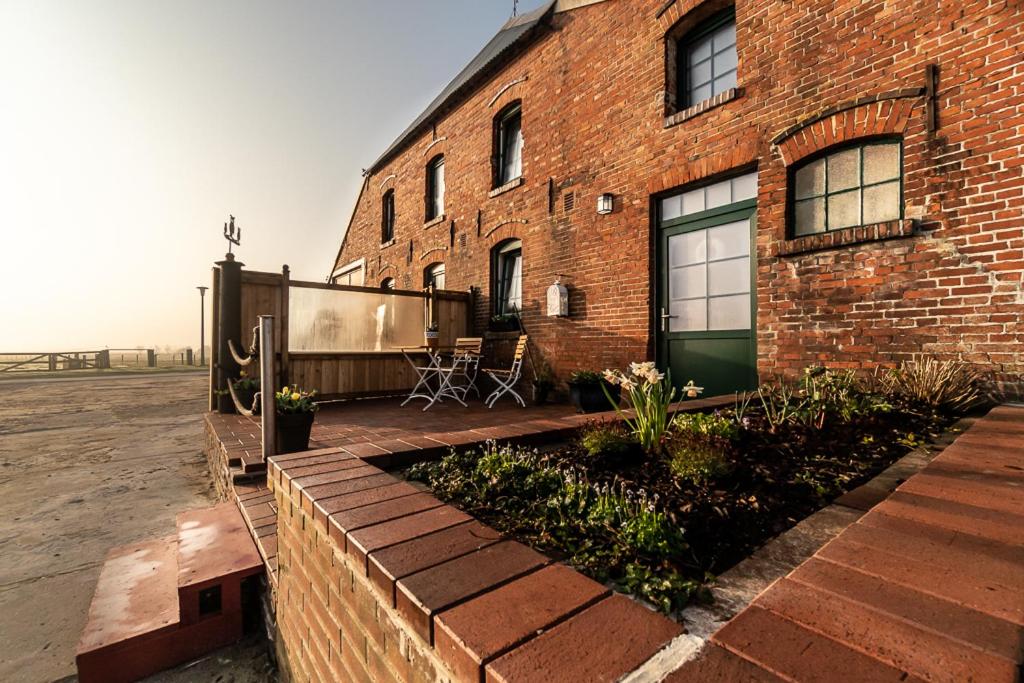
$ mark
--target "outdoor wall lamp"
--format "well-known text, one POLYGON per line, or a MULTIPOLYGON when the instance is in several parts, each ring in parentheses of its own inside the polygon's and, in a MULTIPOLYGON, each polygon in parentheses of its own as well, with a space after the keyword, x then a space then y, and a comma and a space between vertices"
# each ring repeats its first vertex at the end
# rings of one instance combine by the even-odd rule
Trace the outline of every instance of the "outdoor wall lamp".
POLYGON ((614 195, 610 193, 602 193, 597 200, 597 213, 603 215, 612 213, 614 202, 614 195))

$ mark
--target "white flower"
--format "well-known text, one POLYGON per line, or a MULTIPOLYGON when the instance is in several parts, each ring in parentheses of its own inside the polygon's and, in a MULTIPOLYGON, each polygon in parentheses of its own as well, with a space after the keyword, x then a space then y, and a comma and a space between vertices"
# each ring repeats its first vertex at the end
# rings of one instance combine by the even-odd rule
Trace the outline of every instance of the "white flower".
POLYGON ((621 386, 627 391, 631 391, 638 385, 633 381, 623 377, 620 381, 621 386))
POLYGON ((603 376, 606 381, 613 385, 618 384, 620 380, 618 373, 610 369, 606 369, 603 373, 603 376))

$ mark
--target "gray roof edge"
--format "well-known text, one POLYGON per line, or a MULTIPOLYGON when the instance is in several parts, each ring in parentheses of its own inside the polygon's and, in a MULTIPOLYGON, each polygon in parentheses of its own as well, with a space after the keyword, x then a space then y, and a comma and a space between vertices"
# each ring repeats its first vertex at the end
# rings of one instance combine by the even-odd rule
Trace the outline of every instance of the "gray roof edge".
POLYGON ((536 30, 557 5, 557 0, 550 0, 546 4, 531 12, 509 19, 473 59, 455 77, 427 107, 369 167, 368 172, 374 172, 394 156, 441 111, 464 95, 465 91, 471 87, 479 76, 487 71, 498 59, 536 35, 536 30))

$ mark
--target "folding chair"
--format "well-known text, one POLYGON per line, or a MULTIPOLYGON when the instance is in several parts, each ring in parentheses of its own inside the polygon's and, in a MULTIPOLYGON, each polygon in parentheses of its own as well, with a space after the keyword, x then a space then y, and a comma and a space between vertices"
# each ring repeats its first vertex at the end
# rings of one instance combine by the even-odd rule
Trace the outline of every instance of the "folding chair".
POLYGON ((453 357, 453 381, 452 388, 460 393, 464 400, 471 389, 480 397, 480 392, 476 382, 482 350, 483 338, 457 338, 455 342, 455 349, 453 357))
POLYGON ((525 401, 513 388, 516 382, 520 379, 523 361, 526 350, 528 335, 521 335, 517 342, 512 364, 509 369, 483 369, 499 386, 489 395, 485 403, 490 409, 500 397, 506 393, 510 393, 522 407, 525 407, 525 401))

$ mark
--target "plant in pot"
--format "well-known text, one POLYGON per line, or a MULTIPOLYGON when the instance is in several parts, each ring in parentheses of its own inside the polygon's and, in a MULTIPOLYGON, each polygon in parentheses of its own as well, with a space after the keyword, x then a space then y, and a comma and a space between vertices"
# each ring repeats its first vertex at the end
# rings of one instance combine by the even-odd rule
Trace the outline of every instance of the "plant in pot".
POLYGON ((492 331, 516 331, 520 329, 519 324, 519 317, 515 314, 500 314, 494 316, 490 319, 489 328, 492 331))
POLYGON ((568 380, 570 395, 570 399, 579 412, 588 413, 607 411, 612 408, 617 407, 621 394, 621 386, 613 385, 606 381, 602 374, 594 371, 575 371, 568 380), (613 403, 609 405, 609 397, 613 403))
MULTIPOLYGON (((258 377, 249 377, 243 369, 240 373, 240 378, 232 384, 235 396, 242 407, 246 409, 252 409, 254 405, 255 394, 260 391, 260 381, 258 377)), ((259 414, 258 406, 254 413, 259 414)))
POLYGON ((432 322, 427 327, 425 331, 425 345, 429 348, 434 349, 439 346, 439 327, 437 322, 432 322))
POLYGON ((546 363, 542 361, 537 369, 532 383, 533 395, 533 401, 535 405, 542 405, 547 402, 549 395, 555 384, 555 377, 551 369, 546 363))
POLYGON ((296 387, 285 386, 281 391, 275 393, 276 414, 275 433, 276 453, 281 454, 307 450, 315 413, 318 407, 314 401, 315 392, 306 392, 296 387))

